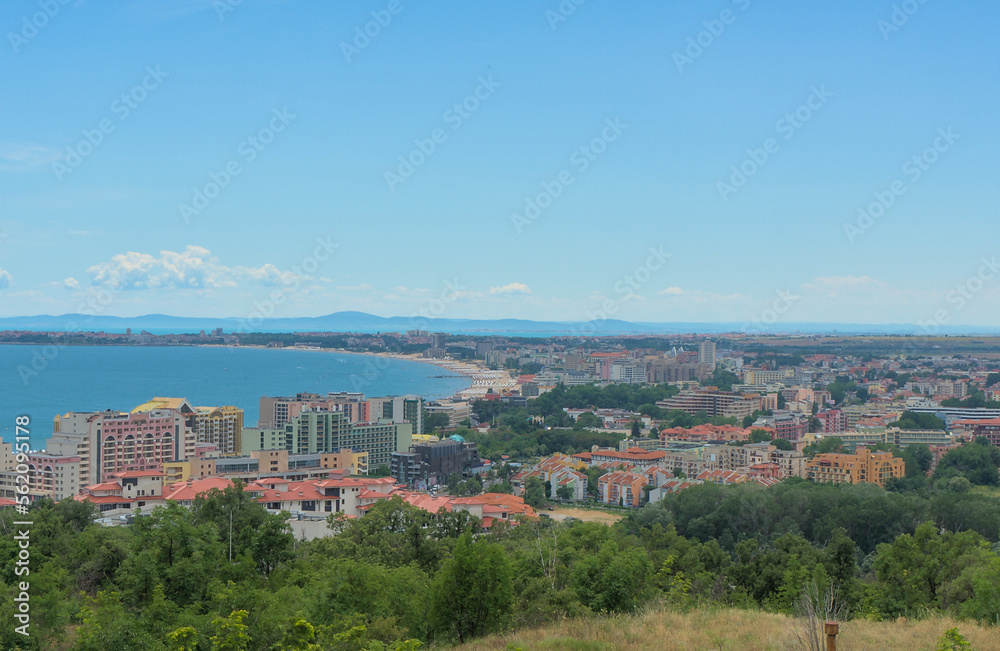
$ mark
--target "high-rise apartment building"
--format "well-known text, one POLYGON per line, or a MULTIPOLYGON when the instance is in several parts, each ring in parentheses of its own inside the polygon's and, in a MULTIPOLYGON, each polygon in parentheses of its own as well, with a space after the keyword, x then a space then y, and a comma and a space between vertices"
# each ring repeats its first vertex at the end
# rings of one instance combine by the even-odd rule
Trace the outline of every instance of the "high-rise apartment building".
POLYGON ((55 418, 53 435, 47 442, 46 453, 58 456, 76 456, 80 458, 79 480, 81 485, 97 484, 112 473, 147 470, 161 470, 163 462, 183 460, 194 456, 196 442, 193 431, 187 426, 184 414, 174 409, 153 409, 149 411, 127 413, 112 411, 83 413, 71 412, 55 418))
POLYGON ((380 419, 376 422, 364 423, 350 423, 343 412, 311 408, 303 410, 281 428, 246 428, 243 433, 243 454, 249 454, 261 450, 285 450, 294 455, 313 454, 330 454, 348 448, 357 453, 367 453, 371 468, 389 464, 391 452, 408 450, 412 443, 412 426, 406 422, 395 423, 388 419, 380 419))
POLYGON ((712 341, 704 341, 700 343, 698 361, 701 364, 705 364, 709 365, 714 369, 716 362, 716 344, 712 341))
POLYGON ((412 395, 395 396, 372 398, 368 399, 370 420, 388 419, 396 423, 410 423, 414 434, 423 434, 424 403, 420 396, 412 395))
POLYGON ((308 393, 299 393, 292 397, 262 397, 259 401, 259 416, 257 428, 281 428, 305 409, 318 409, 343 413, 348 422, 367 422, 371 418, 379 416, 369 414, 369 403, 363 394, 355 392, 336 392, 323 395, 308 393))

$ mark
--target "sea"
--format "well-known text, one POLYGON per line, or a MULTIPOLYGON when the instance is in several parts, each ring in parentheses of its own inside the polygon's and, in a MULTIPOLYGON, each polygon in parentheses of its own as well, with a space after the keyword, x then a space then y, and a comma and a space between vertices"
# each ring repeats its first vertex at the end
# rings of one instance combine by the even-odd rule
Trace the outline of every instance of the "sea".
POLYGON ((6 443, 14 440, 17 416, 28 416, 31 449, 41 450, 52 433, 54 416, 71 411, 129 410, 155 397, 182 397, 195 406, 233 405, 243 409, 245 427, 257 425, 260 397, 293 395, 302 392, 320 393, 355 390, 371 397, 391 395, 416 394, 428 399, 449 397, 471 385, 468 378, 428 363, 330 351, 223 347, 70 346, 0 345, 0 435, 6 443))

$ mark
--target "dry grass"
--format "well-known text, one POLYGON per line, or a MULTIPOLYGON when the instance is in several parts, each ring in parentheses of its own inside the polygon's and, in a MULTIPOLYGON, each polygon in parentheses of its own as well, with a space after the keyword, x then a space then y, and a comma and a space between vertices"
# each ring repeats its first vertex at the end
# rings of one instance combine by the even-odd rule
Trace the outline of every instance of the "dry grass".
MULTIPOLYGON (((481 651, 521 647, 524 651, 543 650, 591 651, 690 650, 749 651, 763 650, 796 651, 799 647, 794 632, 802 626, 801 621, 784 615, 732 609, 702 609, 684 613, 654 609, 634 617, 617 616, 563 621, 546 627, 486 638, 457 648, 463 651, 481 651)), ((918 621, 877 622, 849 621, 841 624, 837 647, 839 651, 912 651, 933 650, 939 637, 949 628, 957 627, 977 651, 1000 650, 1000 629, 983 627, 970 622, 958 622, 945 617, 918 621)))
POLYGON ((612 525, 623 518, 623 515, 597 510, 592 510, 568 507, 556 507, 551 513, 552 515, 572 517, 585 522, 597 522, 609 525, 612 525))

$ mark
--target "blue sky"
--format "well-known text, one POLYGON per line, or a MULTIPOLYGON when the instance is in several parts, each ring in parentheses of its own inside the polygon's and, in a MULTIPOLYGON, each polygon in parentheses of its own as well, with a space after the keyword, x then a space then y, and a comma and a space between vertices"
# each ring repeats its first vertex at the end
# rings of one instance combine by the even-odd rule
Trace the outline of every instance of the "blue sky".
POLYGON ((263 301, 276 300, 274 316, 313 316, 347 309, 407 317, 435 305, 435 316, 577 320, 605 316, 638 321, 805 321, 995 325, 1000 321, 1000 240, 996 239, 1000 5, 990 2, 847 0, 836 3, 746 0, 687 3, 373 1, 345 3, 264 0, 16 1, 0 5, 0 66, 5 92, 0 95, 0 316, 73 313, 89 302, 107 315, 247 316, 263 301))

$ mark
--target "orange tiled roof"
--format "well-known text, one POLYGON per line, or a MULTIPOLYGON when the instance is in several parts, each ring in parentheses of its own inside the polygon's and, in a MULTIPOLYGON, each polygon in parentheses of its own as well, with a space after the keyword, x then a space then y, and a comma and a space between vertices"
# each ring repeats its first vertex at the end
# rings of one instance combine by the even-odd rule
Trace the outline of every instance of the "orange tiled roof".
POLYGON ((214 488, 224 490, 233 484, 229 479, 218 477, 206 477, 204 478, 172 483, 165 491, 164 499, 175 501, 190 501, 195 499, 199 494, 207 492, 214 488))

